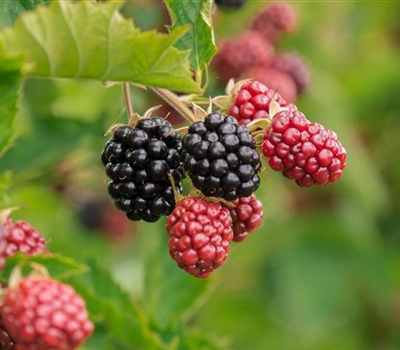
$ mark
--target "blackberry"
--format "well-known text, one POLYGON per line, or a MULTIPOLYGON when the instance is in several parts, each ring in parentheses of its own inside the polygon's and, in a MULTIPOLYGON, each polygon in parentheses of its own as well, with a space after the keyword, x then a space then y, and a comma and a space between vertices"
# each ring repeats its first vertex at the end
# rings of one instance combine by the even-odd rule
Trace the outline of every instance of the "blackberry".
POLYGON ((170 255, 176 262, 178 266, 190 274, 196 277, 204 278, 208 277, 210 273, 224 264, 228 256, 229 248, 229 242, 233 239, 232 220, 229 210, 216 202, 210 202, 203 198, 194 196, 190 196, 185 198, 178 202, 174 210, 168 217, 166 225, 166 231, 169 236, 169 251, 170 255))
POLYGON ((215 4, 220 7, 229 8, 237 8, 241 7, 245 4, 246 0, 215 0, 215 4))
POLYGON ((269 40, 273 43, 275 43, 286 33, 292 32, 296 28, 298 21, 296 9, 291 4, 283 2, 275 2, 269 4, 263 9, 260 12, 253 20, 250 26, 252 30, 260 32, 269 40))
POLYGON ((232 78, 238 78, 247 69, 253 66, 261 64, 267 64, 271 62, 274 54, 274 48, 271 43, 267 41, 263 35, 255 31, 246 31, 237 37, 222 41, 220 45, 219 50, 212 60, 212 67, 221 81, 226 82, 232 78))
POLYGON ((282 53, 275 56, 271 64, 272 67, 288 74, 291 76, 296 86, 298 96, 301 95, 309 85, 311 79, 310 74, 308 67, 301 56, 296 53, 282 53))
POLYGON ((164 119, 159 117, 143 118, 139 120, 134 128, 129 126, 119 126, 114 132, 112 137, 106 144, 102 154, 102 161, 105 166, 107 175, 111 181, 108 184, 108 191, 117 208, 125 213, 128 218, 135 221, 142 220, 149 222, 155 222, 163 215, 167 215, 171 213, 175 205, 175 201, 169 174, 174 178, 177 190, 181 191, 181 181, 184 176, 180 153, 182 146, 181 136, 173 130, 171 124, 164 119))
POLYGON ((261 168, 260 158, 255 148, 255 142, 246 125, 239 125, 235 118, 216 113, 208 114, 204 121, 199 121, 192 124, 183 139, 183 148, 182 155, 183 165, 194 185, 206 196, 213 196, 230 200, 249 196, 258 188, 260 181, 258 174, 261 168))
POLYGON ((295 180, 298 185, 304 187, 308 187, 312 185, 326 185, 336 181, 341 177, 342 172, 346 165, 347 154, 345 149, 339 141, 335 132, 324 128, 320 123, 312 123, 306 118, 304 114, 298 111, 281 111, 274 116, 270 128, 265 132, 262 149, 264 156, 269 159, 268 163, 273 170, 282 172, 285 177, 295 180))

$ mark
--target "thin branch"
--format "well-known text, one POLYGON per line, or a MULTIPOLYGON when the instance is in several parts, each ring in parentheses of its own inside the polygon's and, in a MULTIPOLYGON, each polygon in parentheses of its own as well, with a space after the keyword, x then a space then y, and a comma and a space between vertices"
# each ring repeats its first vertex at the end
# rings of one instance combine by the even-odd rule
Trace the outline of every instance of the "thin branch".
POLYGON ((133 108, 131 100, 130 91, 130 86, 128 82, 124 82, 123 85, 124 98, 127 110, 128 116, 128 118, 131 118, 133 116, 134 112, 133 113, 133 108))

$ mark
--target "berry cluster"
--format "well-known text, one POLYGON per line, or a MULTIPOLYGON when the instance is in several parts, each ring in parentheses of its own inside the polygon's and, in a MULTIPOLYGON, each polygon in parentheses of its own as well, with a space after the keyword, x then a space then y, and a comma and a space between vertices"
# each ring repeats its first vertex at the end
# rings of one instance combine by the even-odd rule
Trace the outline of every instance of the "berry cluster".
POLYGON ((273 90, 277 90, 287 102, 294 102, 306 90, 310 80, 310 73, 304 60, 298 53, 290 52, 282 52, 275 54, 275 47, 280 39, 285 35, 294 31, 298 22, 296 10, 293 6, 284 2, 277 2, 266 5, 249 24, 249 28, 236 38, 222 40, 219 49, 212 62, 212 66, 221 82, 226 82, 232 78, 254 78, 263 83, 273 90))
POLYGON ((0 271, 4 266, 6 258, 7 258, 19 252, 21 252, 27 255, 32 255, 46 252, 46 243, 44 237, 26 221, 19 221, 15 222, 8 216, 0 226, 0 271))
POLYGON ((180 152, 182 147, 181 136, 173 130, 171 124, 162 118, 141 118, 134 127, 126 125, 117 127, 114 131, 112 136, 106 145, 102 153, 102 161, 106 168, 106 172, 110 180, 108 186, 109 194, 113 198, 118 209, 125 212, 128 218, 135 221, 142 220, 149 222, 157 221, 161 216, 170 214, 175 204, 174 194, 169 175, 173 178, 178 189, 180 189, 180 182, 184 176, 181 164, 181 156, 180 152))

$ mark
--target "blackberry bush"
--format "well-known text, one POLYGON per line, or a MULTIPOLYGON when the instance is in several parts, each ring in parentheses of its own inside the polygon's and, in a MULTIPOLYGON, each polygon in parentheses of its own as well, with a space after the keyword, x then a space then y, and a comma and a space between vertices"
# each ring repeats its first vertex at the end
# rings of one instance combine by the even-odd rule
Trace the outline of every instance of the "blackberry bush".
POLYGON ((181 164, 181 153, 182 144, 180 135, 174 131, 170 123, 162 118, 156 117, 154 118, 143 118, 138 121, 135 127, 127 126, 120 126, 115 129, 111 138, 107 143, 102 153, 102 161, 106 168, 106 173, 110 180, 108 184, 109 195, 113 198, 118 209, 124 211, 129 219, 134 221, 143 220, 149 222, 157 221, 161 216, 170 214, 175 204, 174 196, 169 175, 173 177, 178 190, 180 190, 180 183, 184 176, 181 164))
POLYGON ((255 140, 246 126, 238 124, 235 118, 217 113, 211 113, 205 117, 204 121, 199 121, 190 125, 188 132, 184 137, 182 155, 183 165, 194 185, 206 196, 213 196, 229 200, 234 200, 240 197, 248 197, 259 187, 260 181, 258 174, 261 168, 260 157, 256 150, 255 140))

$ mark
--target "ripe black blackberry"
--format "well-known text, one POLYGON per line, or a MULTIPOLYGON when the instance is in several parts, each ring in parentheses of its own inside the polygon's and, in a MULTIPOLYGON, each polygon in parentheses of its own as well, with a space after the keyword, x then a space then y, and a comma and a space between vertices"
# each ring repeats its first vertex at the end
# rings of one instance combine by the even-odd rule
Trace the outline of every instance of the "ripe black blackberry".
POLYGON ((171 173, 179 192, 181 188, 181 181, 184 176, 180 153, 182 146, 181 136, 174 131, 170 123, 164 119, 159 117, 143 118, 139 120, 134 128, 126 125, 116 128, 111 138, 106 144, 102 154, 102 161, 106 168, 106 174, 111 180, 108 184, 109 195, 113 198, 118 209, 125 212, 128 218, 135 221, 142 220, 149 222, 157 221, 161 216, 170 214, 174 208, 175 200, 169 176, 171 173))
POLYGON ((222 198, 230 201, 242 197, 248 197, 258 188, 260 181, 258 174, 261 167, 260 158, 255 148, 255 142, 246 125, 239 125, 236 119, 230 116, 226 116, 216 113, 212 113, 206 116, 204 122, 200 121, 194 123, 189 127, 188 132, 183 139, 183 149, 182 153, 183 165, 193 183, 204 195, 222 198))
POLYGON ((218 6, 226 8, 238 8, 243 6, 246 1, 247 0, 215 0, 215 4, 218 6))

